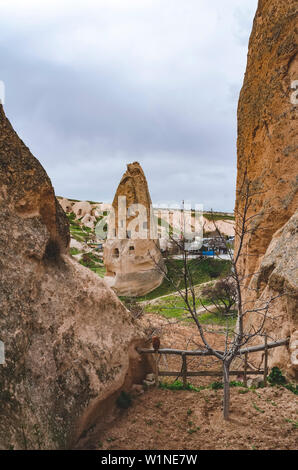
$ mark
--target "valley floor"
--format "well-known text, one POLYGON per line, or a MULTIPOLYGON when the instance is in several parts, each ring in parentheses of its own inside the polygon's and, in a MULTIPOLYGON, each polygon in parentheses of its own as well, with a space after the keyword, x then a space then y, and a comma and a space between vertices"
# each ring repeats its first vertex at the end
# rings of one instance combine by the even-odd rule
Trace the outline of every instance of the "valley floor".
POLYGON ((190 391, 151 390, 134 400, 132 407, 122 412, 121 416, 104 432, 98 436, 98 440, 91 443, 91 447, 99 449, 107 449, 130 450, 134 449, 149 450, 178 449, 209 450, 232 449, 236 450, 287 449, 297 449, 297 443, 297 410, 297 399, 289 390, 270 387, 241 394, 241 388, 233 388, 231 392, 231 417, 229 422, 223 421, 221 408, 222 400, 222 391, 203 390, 199 393, 190 391))
MULTIPOLYGON (((205 450, 238 449, 242 450, 281 449, 296 449, 298 440, 297 420, 298 404, 297 396, 283 387, 267 386, 266 388, 252 389, 241 387, 231 387, 231 404, 230 421, 224 422, 222 415, 222 389, 216 390, 206 388, 199 391, 154 388, 134 398, 131 406, 125 410, 117 410, 117 416, 111 417, 111 422, 107 424, 105 430, 97 431, 96 427, 81 443, 81 448, 109 450, 165 450, 176 449, 205 450)), ((154 326, 161 335, 161 347, 194 348, 200 343, 195 327, 190 324, 173 322, 158 315, 146 314, 143 320, 147 325, 154 326)), ((205 360, 197 358, 188 365, 194 370, 211 368, 217 370, 221 367, 213 359, 205 360)), ((219 347, 223 345, 224 337, 219 326, 211 327, 207 338, 219 347)), ((176 356, 168 356, 166 362, 161 360, 160 369, 180 370, 181 360, 176 356)), ((200 377, 190 380, 195 387, 206 386, 216 379, 211 377, 200 377)), ((175 378, 163 378, 170 384, 175 378)))

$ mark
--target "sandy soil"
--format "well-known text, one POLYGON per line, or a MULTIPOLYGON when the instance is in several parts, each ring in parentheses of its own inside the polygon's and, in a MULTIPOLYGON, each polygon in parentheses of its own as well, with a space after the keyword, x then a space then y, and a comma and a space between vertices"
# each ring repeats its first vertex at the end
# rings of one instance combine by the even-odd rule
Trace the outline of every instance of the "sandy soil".
POLYGON ((108 449, 180 449, 263 449, 295 449, 297 445, 297 431, 292 423, 286 420, 297 420, 297 418, 294 395, 285 389, 267 388, 244 394, 238 392, 243 389, 234 388, 231 394, 231 418, 229 422, 224 422, 221 409, 222 397, 222 391, 204 390, 200 392, 157 390, 151 390, 135 400, 132 407, 128 410, 124 411, 114 424, 98 437, 97 448, 108 449))
MULTIPOLYGON (((231 405, 230 420, 226 423, 222 417, 222 390, 205 389, 199 392, 191 391, 175 391, 160 389, 152 389, 134 398, 132 405, 128 410, 118 410, 117 415, 106 427, 105 431, 92 431, 84 442, 84 448, 99 449, 130 450, 134 449, 151 450, 174 449, 178 450, 223 449, 297 449, 297 421, 298 403, 297 396, 283 388, 269 387, 253 390, 237 387, 231 388, 231 405)), ((162 347, 193 348, 200 344, 195 328, 191 325, 179 324, 169 326, 168 321, 153 314, 145 316, 144 320, 151 327, 155 327, 160 334, 162 347)), ((194 370, 210 368, 220 370, 220 364, 212 359, 196 359, 189 362, 189 368, 194 370)), ((167 356, 167 362, 161 361, 159 369, 180 370, 181 362, 179 358, 167 356)), ((216 331, 208 333, 208 338, 219 348, 223 346, 224 336, 216 331)), ((205 385, 219 379, 209 377, 190 379, 193 385, 205 385)))

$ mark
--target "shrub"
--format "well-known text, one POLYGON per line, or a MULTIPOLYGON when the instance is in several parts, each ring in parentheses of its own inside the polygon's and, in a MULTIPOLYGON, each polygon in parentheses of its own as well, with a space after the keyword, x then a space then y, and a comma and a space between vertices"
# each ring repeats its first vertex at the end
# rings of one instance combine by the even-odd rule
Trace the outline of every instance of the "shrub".
POLYGON ((213 390, 223 389, 223 383, 221 382, 214 382, 210 384, 210 388, 213 390))
MULTIPOLYGON (((217 311, 223 316, 231 314, 231 311, 236 302, 237 295, 235 283, 228 278, 223 279, 219 280, 213 285, 208 285, 203 288, 201 294, 203 298, 216 307, 217 311)), ((209 274, 212 275, 212 273, 209 274)))
POLYGON ((272 385, 280 385, 284 387, 293 393, 297 395, 298 395, 298 385, 295 385, 287 382, 286 378, 283 376, 282 372, 277 366, 273 367, 268 377, 268 382, 272 385))
POLYGON ((79 250, 76 248, 72 247, 71 249, 70 247, 70 254, 73 256, 79 254, 80 254, 80 250, 79 250))
POLYGON ((278 367, 273 367, 268 377, 268 382, 272 385, 283 385, 287 383, 286 379, 283 375, 281 371, 278 367))

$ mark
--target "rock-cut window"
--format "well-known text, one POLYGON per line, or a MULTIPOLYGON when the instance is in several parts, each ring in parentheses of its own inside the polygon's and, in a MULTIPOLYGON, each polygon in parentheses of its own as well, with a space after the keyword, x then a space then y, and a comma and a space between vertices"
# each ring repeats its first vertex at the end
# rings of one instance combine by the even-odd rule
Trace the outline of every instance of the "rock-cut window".
POLYGON ((113 256, 114 258, 118 258, 119 256, 119 249, 117 248, 116 247, 113 251, 113 256))
POLYGON ((129 253, 130 255, 134 253, 134 246, 130 246, 129 249, 129 253))

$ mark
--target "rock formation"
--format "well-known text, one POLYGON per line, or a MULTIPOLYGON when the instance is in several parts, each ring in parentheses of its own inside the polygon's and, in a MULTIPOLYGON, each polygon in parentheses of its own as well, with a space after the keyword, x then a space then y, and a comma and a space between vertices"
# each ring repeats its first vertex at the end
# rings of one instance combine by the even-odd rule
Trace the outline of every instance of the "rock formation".
POLYGON ((163 263, 159 247, 154 225, 154 219, 151 215, 151 200, 147 183, 143 170, 138 162, 127 165, 127 170, 120 182, 112 204, 115 215, 115 227, 114 238, 107 240, 104 247, 104 263, 106 267, 105 281, 113 288, 117 294, 125 296, 138 296, 146 294, 159 286, 163 279, 163 275, 156 265, 163 263), (145 210, 143 217, 140 217, 139 222, 135 227, 135 232, 133 237, 131 228, 137 216, 141 216, 140 211, 132 207, 136 204, 140 204, 145 210), (125 215, 120 211, 119 202, 121 197, 126 197, 126 209, 125 215))
MULTIPOLYGON (((251 298, 255 308, 262 308, 269 300, 274 298, 275 300, 271 302, 265 327, 270 338, 291 338, 291 343, 290 348, 284 347, 277 348, 270 351, 270 364, 284 369, 287 375, 298 378, 298 323, 297 319, 298 295, 298 212, 296 212, 284 226, 275 233, 264 256, 261 261, 257 274, 252 277, 249 287, 256 295, 251 298), (296 348, 296 354, 291 351, 291 346, 296 348)), ((261 319, 259 315, 255 314, 247 320, 247 327, 253 324, 255 328, 259 323, 261 319)))
POLYGON ((57 198, 59 202, 65 213, 69 213, 73 211, 72 210, 73 203, 71 203, 68 199, 64 198, 57 198))
POLYGON ((231 237, 235 236, 235 226, 234 228, 235 222, 232 220, 220 220, 220 219, 213 222, 212 220, 208 220, 207 218, 203 217, 204 231, 204 233, 214 233, 216 237, 216 228, 219 230, 222 235, 226 236, 231 237))
POLYGON ((93 229, 96 223, 96 217, 90 214, 87 214, 81 219, 81 223, 85 226, 90 228, 93 229))
POLYGON ((87 201, 77 201, 72 207, 72 213, 73 211, 77 220, 84 218, 87 215, 91 215, 92 213, 92 208, 91 204, 87 201))
POLYGON ((108 400, 112 403, 121 389, 129 386, 132 381, 141 382, 145 374, 140 357, 135 350, 135 346, 141 343, 143 334, 129 312, 100 278, 68 256, 69 234, 68 221, 60 205, 57 201, 50 181, 45 171, 14 131, 0 105, 0 217, 1 221, 0 238, 0 339, 5 343, 5 364, 0 365, 0 403, 1 411, 0 434, 0 449, 54 449, 72 446, 84 430, 88 429, 106 409, 108 400))
MULTIPOLYGON (((247 67, 238 105, 238 163, 236 211, 236 228, 240 229, 244 203, 241 193, 244 181, 250 181, 253 194, 247 216, 252 217, 250 225, 251 232, 246 235, 239 265, 241 272, 244 277, 243 298, 250 308, 262 300, 270 299, 287 287, 291 286, 291 298, 276 301, 274 316, 282 315, 283 329, 279 321, 275 322, 276 326, 268 325, 267 329, 276 337, 284 337, 287 333, 291 335, 297 327, 297 297, 293 296, 293 290, 297 289, 297 280, 293 276, 290 259, 295 240, 297 218, 290 219, 297 209, 297 150, 298 146, 297 131, 297 106, 293 97, 294 81, 298 79, 297 34, 297 0, 259 0, 258 6, 249 43, 247 67), (254 286, 258 286, 257 291, 250 290, 254 286), (274 243, 274 250, 270 244, 274 243)), ((283 361, 283 365, 289 364, 289 353, 282 352, 288 359, 283 361)), ((256 321, 255 315, 251 315, 249 322, 256 321)), ((272 352, 271 364, 274 365, 274 356, 272 352)), ((236 237, 236 250, 239 242, 236 237)))

